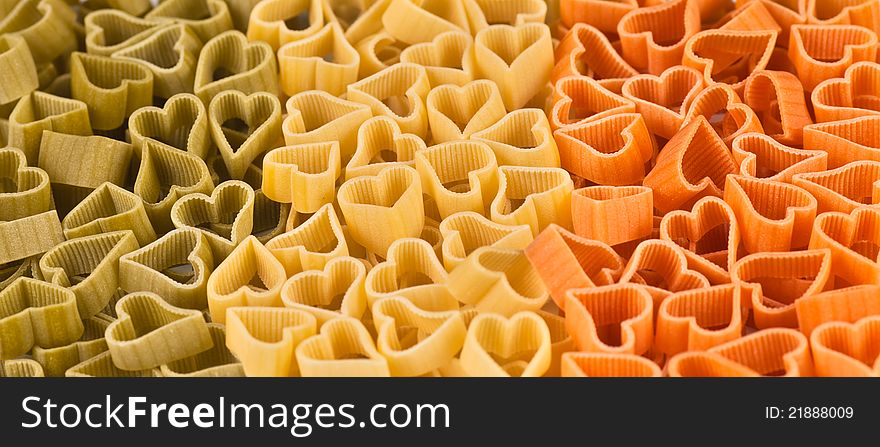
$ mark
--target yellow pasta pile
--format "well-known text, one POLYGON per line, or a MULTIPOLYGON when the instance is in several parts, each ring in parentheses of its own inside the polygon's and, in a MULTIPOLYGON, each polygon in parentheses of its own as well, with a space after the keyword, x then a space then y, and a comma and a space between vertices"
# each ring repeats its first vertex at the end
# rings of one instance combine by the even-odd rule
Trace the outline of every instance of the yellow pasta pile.
MULTIPOLYGON (((782 30, 763 0, 745 1, 715 24, 732 2, 695 0, 605 2, 589 0, 116 0, 0 0, 0 232, 0 376, 355 376, 812 375, 814 366, 807 337, 815 325, 880 314, 879 268, 859 266, 845 298, 861 310, 829 317, 821 291, 833 289, 829 264, 835 246, 813 247, 814 221, 835 238, 834 216, 816 217, 817 201, 828 154, 782 146, 812 122, 802 96, 779 87, 792 74, 763 70, 782 30), (796 315, 794 304, 764 298, 787 287, 813 299, 796 315), (766 163, 800 167, 787 179, 767 180, 766 163), (781 135, 765 136, 761 121, 774 122, 781 135), (801 124, 785 120, 803 108, 801 124), (707 64, 705 76, 690 66, 707 64)), ((874 162, 866 162, 854 176, 880 178, 874 162)), ((865 134, 876 152, 876 128, 865 134)), ((860 40, 856 30, 839 39, 860 40)))

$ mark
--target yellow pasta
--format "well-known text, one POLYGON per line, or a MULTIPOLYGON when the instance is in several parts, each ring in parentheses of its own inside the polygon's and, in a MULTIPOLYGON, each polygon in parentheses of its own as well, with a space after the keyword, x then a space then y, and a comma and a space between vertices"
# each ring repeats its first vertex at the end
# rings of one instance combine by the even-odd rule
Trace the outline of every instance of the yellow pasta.
POLYGON ((539 109, 520 109, 511 112, 500 119, 494 124, 483 130, 473 133, 469 138, 487 144, 493 150, 500 165, 507 165, 541 167, 560 167, 560 159, 558 150, 549 121, 545 113, 539 109))
POLYGON ((287 377, 298 376, 300 368, 293 351, 305 340, 316 333, 317 328, 315 317, 301 310, 284 308, 248 307, 231 307, 226 310, 227 332, 226 345, 240 359, 246 375, 250 377, 287 377))
POLYGON ((447 270, 451 271, 461 264, 473 252, 481 247, 490 247, 514 249, 523 249, 531 243, 533 239, 531 228, 527 225, 518 225, 514 226, 504 225, 493 222, 484 216, 474 212, 460 212, 449 216, 440 223, 439 230, 442 236, 442 258, 447 270))
POLYGON ((348 228, 353 239, 372 253, 385 257, 389 247, 396 240, 409 237, 418 237, 421 233, 425 220, 421 181, 416 170, 406 166, 386 167, 375 176, 360 176, 347 181, 339 188, 337 196, 338 203, 346 222, 354 223, 348 228))
POLYGON ((359 176, 374 176, 387 167, 401 165, 414 166, 415 154, 427 147, 423 139, 415 135, 402 133, 397 123, 389 118, 382 116, 370 118, 360 126, 357 135, 357 145, 354 153, 345 168, 346 181, 359 176))
POLYGON ((413 63, 425 67, 431 85, 436 87, 446 84, 462 86, 470 82, 473 78, 473 70, 470 58, 465 57, 473 44, 473 38, 468 34, 462 31, 449 31, 437 35, 431 41, 412 45, 400 52, 400 61, 406 63, 413 63))
POLYGON ((358 130, 373 114, 368 106, 359 103, 338 98, 326 92, 316 91, 308 91, 292 96, 286 103, 287 115, 283 123, 282 130, 286 145, 295 145, 311 143, 324 143, 338 140, 340 148, 341 158, 344 164, 351 158, 357 144, 358 130))
POLYGON ((326 323, 321 328, 320 333, 305 340, 296 347, 296 359, 302 376, 307 377, 389 377, 390 373, 387 360, 376 350, 372 337, 361 322, 352 318, 339 318, 326 323))
POLYGON ((566 228, 571 228, 571 193, 573 189, 573 183, 568 173, 560 168, 537 168, 510 166, 500 166, 499 171, 499 190, 490 207, 490 216, 493 221, 507 225, 528 224, 535 236, 548 225, 554 223, 566 228))
POLYGON ((281 306, 280 294, 281 288, 287 277, 283 266, 272 254, 269 250, 254 237, 250 236, 243 241, 215 270, 208 280, 207 285, 208 306, 213 322, 225 323, 227 309, 231 307, 244 306, 281 306))
POLYGON ((521 250, 490 247, 481 247, 474 251, 465 261, 450 272, 448 281, 450 293, 459 301, 473 306, 482 313, 494 313, 509 316, 521 311, 536 311, 542 308, 550 297, 540 277, 521 250))
POLYGON ((266 155, 263 161, 264 172, 262 189, 269 199, 284 203, 291 203, 294 211, 301 213, 314 213, 323 206, 334 201, 336 190, 336 181, 341 172, 340 146, 335 140, 327 142, 304 144, 273 149, 266 155))
POLYGON ((493 82, 485 80, 477 80, 460 87, 452 85, 444 85, 433 88, 426 98, 427 114, 434 143, 440 143, 455 140, 468 139, 473 134, 493 125, 506 115, 505 106, 498 88, 493 82))
POLYGON ((281 298, 285 307, 303 310, 315 316, 319 328, 328 321, 345 316, 360 319, 366 311, 367 303, 364 283, 367 271, 365 263, 360 260, 346 256, 339 256, 328 261, 322 270, 309 270, 298 273, 290 277, 282 287, 281 298))
POLYGON ((347 85, 357 81, 360 62, 360 56, 357 51, 345 38, 343 31, 338 23, 329 23, 316 33, 308 37, 285 44, 278 51, 281 87, 283 92, 288 95, 294 95, 303 91, 316 90, 325 91, 333 95, 340 95, 345 92, 347 85))
POLYGON ((497 314, 485 313, 477 315, 470 324, 461 354, 461 368, 468 375, 478 377, 508 377, 512 376, 535 377, 543 375, 551 365, 551 341, 550 332, 545 321, 534 312, 521 312, 507 318, 497 314))
POLYGON ((426 70, 421 66, 405 63, 400 63, 387 68, 348 86, 347 91, 347 96, 349 100, 367 105, 372 109, 374 116, 386 116, 397 122, 403 132, 412 133, 423 138, 427 135, 428 127, 427 113, 425 103, 430 87, 426 70))
POLYGON ((435 200, 441 219, 457 212, 470 211, 485 214, 488 208, 498 191, 498 172, 496 159, 490 148, 484 144, 472 141, 455 141, 434 146, 416 153, 416 168, 421 179, 423 192, 435 200))
POLYGON ((446 365, 455 357, 462 348, 467 331, 464 321, 459 311, 449 311, 433 312, 422 310, 404 298, 392 296, 376 301, 372 307, 372 313, 377 330, 377 349, 387 359, 391 376, 418 376, 426 374, 446 365))
POLYGON ((331 204, 326 204, 304 222, 295 228, 274 238, 266 243, 266 247, 284 266, 287 276, 291 276, 302 271, 322 269, 333 258, 348 255, 347 243, 337 216, 331 204))
POLYGON ((370 270, 366 277, 365 288, 370 307, 380 299, 391 296, 399 296, 407 299, 423 310, 434 311, 457 310, 459 305, 455 298, 450 292, 448 286, 448 274, 430 244, 424 240, 413 238, 403 238, 394 242, 389 249, 387 260, 378 264, 370 270))

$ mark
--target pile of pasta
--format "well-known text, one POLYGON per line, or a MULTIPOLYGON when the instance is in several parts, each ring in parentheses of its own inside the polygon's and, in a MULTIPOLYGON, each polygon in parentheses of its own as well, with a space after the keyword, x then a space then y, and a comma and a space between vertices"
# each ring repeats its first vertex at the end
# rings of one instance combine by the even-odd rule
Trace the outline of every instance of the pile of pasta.
POLYGON ((161 0, 2 0, 0 4, 0 299, 0 376, 760 376, 879 376, 880 364, 880 68, 878 62, 879 0, 621 0, 161 0))

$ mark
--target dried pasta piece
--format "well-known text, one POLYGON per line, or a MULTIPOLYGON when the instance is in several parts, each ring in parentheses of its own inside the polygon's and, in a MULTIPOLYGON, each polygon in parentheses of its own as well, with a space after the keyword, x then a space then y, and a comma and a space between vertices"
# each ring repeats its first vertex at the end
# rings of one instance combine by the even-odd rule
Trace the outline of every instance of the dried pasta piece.
POLYGON ((322 0, 271 0, 258 3, 251 12, 247 29, 247 38, 252 41, 262 41, 268 43, 274 52, 285 44, 306 38, 318 32, 325 24, 325 11, 322 0))
POLYGON ((795 176, 804 175, 815 172, 825 171, 827 167, 828 155, 825 151, 797 149, 787 146, 768 135, 757 133, 745 133, 734 139, 731 146, 733 157, 739 167, 739 174, 743 176, 790 183, 795 176))
POLYGON ((509 317, 521 311, 536 311, 543 307, 549 297, 548 293, 538 272, 534 269, 522 250, 491 247, 480 247, 468 256, 465 261, 450 272, 448 282, 449 291, 457 300, 467 305, 473 305, 480 313, 496 313, 509 317))
POLYGON ((544 320, 548 327, 551 337, 551 362, 550 366, 542 377, 561 377, 561 370, 562 356, 567 353, 575 350, 573 338, 568 334, 565 324, 565 318, 556 314, 545 311, 537 311, 536 313, 544 320))
POLYGON ((461 367, 467 375, 475 377, 538 377, 543 375, 551 364, 551 337, 545 321, 534 312, 520 312, 509 318, 490 313, 479 314, 470 323, 461 354, 461 367))
POLYGON ((221 262, 239 244, 253 232, 255 193, 249 185, 240 181, 228 181, 218 185, 210 195, 198 193, 186 195, 176 202, 172 208, 170 216, 175 228, 193 227, 198 229, 205 237, 217 262, 221 262))
POLYGON ((510 2, 503 0, 474 0, 472 3, 464 2, 466 7, 470 4, 477 6, 478 10, 469 11, 469 13, 475 16, 483 16, 471 18, 472 22, 478 22, 481 27, 484 20, 487 25, 500 24, 506 24, 515 26, 525 23, 545 23, 549 7, 545 1, 537 0, 526 0, 510 2))
POLYGON ((76 298, 73 292, 61 287, 29 278, 19 278, 0 292, 0 359, 14 359, 30 351, 32 347, 54 348, 67 345, 81 338, 84 328, 77 311, 76 298))
POLYGON ((621 95, 636 104, 636 111, 642 115, 648 128, 652 133, 668 139, 673 137, 681 128, 690 105, 696 97, 704 88, 704 80, 702 74, 693 68, 677 65, 664 70, 659 76, 643 74, 630 77, 624 82, 621 88, 621 95))
MULTIPOLYGON (((770 11, 773 6, 785 7, 778 3, 774 3, 768 7, 766 2, 758 1, 746 1, 724 16, 716 23, 716 28, 728 30, 755 31, 764 30, 774 31, 779 35, 783 30, 770 11)), ((785 40, 782 45, 786 44, 787 40, 785 40)))
POLYGON ((26 41, 22 37, 12 34, 0 36, 0 68, 0 75, 5 80, 0 89, 0 104, 7 104, 26 96, 39 87, 39 80, 37 76, 37 70, 26 41))
POLYGON ((744 101, 759 117, 762 127, 768 136, 783 144, 795 146, 801 146, 803 141, 803 128, 813 122, 805 102, 803 88, 797 77, 790 73, 779 71, 760 70, 755 72, 746 80, 743 95, 744 101))
POLYGON ((12 148, 2 148, 0 152, 0 178, 3 182, 3 187, 0 191, 0 221, 10 221, 49 211, 53 208, 53 199, 50 187, 50 178, 46 172, 40 168, 28 167, 26 158, 23 152, 12 148))
POLYGON ((352 238, 369 251, 383 257, 392 243, 398 239, 419 236, 424 226, 424 208, 421 181, 416 170, 406 166, 392 166, 384 169, 374 176, 360 176, 347 181, 339 188, 337 196, 339 207, 346 222, 355 224, 349 227, 352 238))
POLYGON ((669 241, 654 239, 649 239, 638 244, 620 276, 619 282, 623 284, 630 283, 640 285, 653 297, 655 305, 654 310, 658 309, 663 300, 671 294, 687 290, 706 288, 710 286, 708 279, 700 273, 689 268, 687 259, 681 247, 669 241))
MULTIPOLYGON (((373 75, 394 65, 400 62, 400 56, 406 44, 397 40, 385 31, 381 31, 366 37, 360 41, 356 41, 355 47, 359 54, 361 59, 358 77, 363 78, 373 75)), ((374 5, 387 4, 388 0, 383 0, 374 5)))
POLYGON ((653 229, 653 195, 650 188, 639 186, 596 186, 577 189, 572 192, 572 216, 574 232, 581 237, 600 241, 612 246, 649 237, 653 229))
POLYGON ((781 30, 777 43, 780 47, 787 47, 789 43, 791 25, 807 23, 807 2, 810 0, 795 0, 790 2, 786 2, 777 0, 741 0, 736 2, 737 9, 743 9, 749 6, 750 3, 761 3, 773 19, 779 26, 781 30))
POLYGON ((92 135, 92 129, 87 105, 79 100, 65 98, 38 91, 19 99, 9 116, 7 145, 24 151, 29 165, 37 165, 39 152, 43 131, 47 130, 72 135, 92 135))
POLYGON ((701 116, 708 120, 712 127, 723 140, 726 145, 730 146, 733 140, 739 135, 750 132, 757 132, 764 133, 760 120, 754 111, 742 102, 736 92, 726 84, 715 84, 706 88, 695 97, 682 124, 683 128, 690 124, 701 116))
POLYGON ((471 25, 467 10, 463 2, 454 0, 390 0, 381 20, 385 30, 396 39, 409 44, 431 41, 434 37, 444 32, 453 31, 461 31, 472 33, 471 25))
MULTIPOLYGON (((287 277, 283 265, 274 257, 270 251, 252 235, 243 241, 215 270, 208 280, 206 288, 208 305, 213 322, 225 324, 228 308, 243 306, 279 307, 282 305, 280 297, 281 288, 287 277)), ((242 356, 239 352, 234 351, 237 355, 242 356)))
POLYGON ((466 56, 473 46, 473 38, 467 33, 460 31, 449 31, 437 35, 429 42, 424 42, 409 46, 400 51, 399 58, 401 63, 411 63, 424 66, 432 86, 440 86, 444 84, 451 84, 462 86, 472 81, 474 77, 474 70, 472 66, 472 60, 466 56))
POLYGON ((150 36, 158 29, 167 25, 153 20, 145 19, 117 9, 101 9, 86 14, 84 18, 85 44, 87 53, 102 56, 108 56, 143 40, 150 36))
POLYGON ((740 291, 736 286, 729 284, 707 288, 680 292, 667 297, 660 306, 658 313, 655 344, 656 350, 670 356, 687 351, 702 351, 741 337, 744 325, 743 310, 740 300, 740 291))
POLYGON ((204 309, 206 305, 206 287, 214 267, 214 259, 209 243, 200 230, 193 228, 183 228, 169 232, 154 242, 139 249, 123 255, 119 258, 119 284, 122 289, 129 292, 151 292, 160 296, 172 305, 188 309, 204 309))
POLYGON ((643 70, 658 76, 669 67, 680 64, 684 51, 685 43, 700 30, 700 11, 696 0, 675 0, 670 2, 633 10, 624 15, 617 24, 616 31, 620 37, 623 57, 636 69, 643 70))
POLYGON ((568 290, 597 287, 613 284, 619 277, 626 263, 608 246, 601 242, 581 237, 566 230, 552 223, 525 248, 525 254, 547 288, 551 297, 559 308, 564 310, 566 302, 565 295, 568 290))
POLYGON ((572 336, 577 350, 583 352, 620 353, 641 355, 649 350, 653 341, 653 305, 651 294, 641 286, 630 284, 622 284, 583 289, 572 289, 566 293, 565 317, 567 329, 572 336))
POLYGON ((559 0, 561 24, 568 28, 573 28, 580 23, 585 23, 594 27, 605 33, 616 33, 618 24, 626 14, 639 8, 638 0, 623 0, 611 2, 600 0, 559 0))
POLYGON ((835 287, 865 284, 880 284, 880 266, 878 252, 880 245, 880 235, 877 230, 880 226, 880 211, 868 208, 858 208, 848 215, 837 212, 829 212, 819 215, 815 221, 810 242, 810 249, 826 248, 831 250, 832 273, 835 287))
POLYGON ((262 182, 264 192, 270 199, 284 203, 291 203, 294 211, 301 213, 314 213, 326 204, 333 202, 336 190, 335 183, 341 172, 340 149, 339 144, 333 140, 328 142, 295 145, 273 149, 266 154, 263 161, 264 174, 262 182))
POLYGON ((559 151, 562 167, 573 174, 597 184, 618 186, 636 184, 641 182, 645 175, 645 166, 653 157, 655 150, 654 140, 641 114, 634 113, 622 113, 594 120, 584 124, 565 127, 554 132, 559 151))
POLYGON ((663 217, 659 229, 660 238, 677 244, 682 247, 688 262, 688 268, 702 274, 714 285, 730 283, 730 270, 738 259, 741 239, 741 230, 732 209, 722 200, 716 197, 706 197, 696 203, 691 212, 680 210, 670 212, 663 217))
POLYGON ((410 238, 402 238, 395 241, 388 250, 387 260, 378 264, 367 273, 365 287, 368 303, 371 306, 380 299, 390 296, 399 296, 407 299, 423 310, 434 311, 456 310, 460 307, 458 302, 448 289, 448 275, 432 246, 422 239, 410 238))
POLYGON ((153 377, 161 377, 161 372, 156 368, 137 371, 129 371, 121 369, 115 366, 110 352, 104 352, 71 367, 65 373, 65 377, 94 377, 133 378, 138 377, 142 378, 153 377))
POLYGON ((550 224, 555 223, 565 228, 571 228, 571 193, 574 189, 572 179, 565 170, 558 168, 539 168, 512 166, 500 166, 499 171, 499 188, 498 193, 490 206, 490 218, 497 223, 508 225, 528 224, 535 236, 550 224))
POLYGON ((654 206, 662 213, 689 207, 698 200, 707 196, 721 196, 725 178, 737 171, 736 165, 725 144, 706 119, 700 116, 680 130, 666 145, 660 152, 653 170, 648 173, 644 180, 643 185, 652 189, 654 193, 654 206))
POLYGON ((620 81, 638 75, 638 71, 631 67, 618 53, 606 36, 598 29, 585 23, 576 23, 556 47, 555 52, 556 64, 550 78, 553 83, 567 76, 576 75, 588 76, 603 84, 620 81))
POLYGON ((319 334, 309 337, 296 347, 296 359, 303 377, 390 377, 389 363, 377 350, 371 335, 360 321, 352 318, 339 318, 328 322, 322 326, 319 334))
POLYGON ((823 25, 830 24, 848 24, 861 26, 880 33, 880 6, 874 2, 865 0, 827 0, 821 1, 809 0, 807 4, 807 22, 823 25))
POLYGON ((54 247, 42 256, 39 262, 39 268, 43 278, 48 282, 69 289, 76 294, 78 312, 81 318, 87 319, 101 312, 108 304, 119 287, 119 261, 120 257, 139 248, 137 240, 131 231, 120 231, 68 240, 54 247))
POLYGON ((364 285, 367 269, 365 264, 360 260, 347 256, 340 256, 327 262, 322 270, 307 270, 291 276, 282 287, 281 298, 285 307, 306 311, 315 316, 318 327, 331 320, 343 317, 362 318, 367 310, 367 303, 364 285))
POLYGON ((152 72, 145 66, 133 61, 76 52, 71 55, 71 90, 72 98, 84 102, 88 108, 91 125, 96 130, 111 130, 121 127, 135 110, 152 104, 154 77, 152 72))
POLYGON ((82 201, 67 214, 62 223, 64 236, 70 239, 124 230, 129 230, 133 232, 140 246, 144 246, 155 240, 157 236, 151 224, 141 198, 119 186, 109 183, 104 183, 93 191, 82 201))
POLYGON ((166 363, 188 357, 208 349, 213 345, 207 326, 200 311, 178 308, 169 304, 158 295, 146 292, 126 294, 116 305, 116 311, 119 318, 108 326, 106 333, 106 340, 114 365, 122 370, 135 371, 154 368, 166 363))
POLYGON ((880 161, 880 143, 872 136, 880 133, 880 115, 872 115, 847 120, 809 125, 804 128, 804 149, 822 150, 828 152, 828 167, 832 169, 841 167, 851 162, 864 161, 880 161))
POLYGON ((245 172, 255 159, 275 145, 281 139, 281 103, 274 95, 262 92, 248 95, 238 91, 230 91, 217 94, 211 101, 208 110, 209 121, 213 139, 219 150, 230 176, 235 179, 241 179, 245 172), (234 123, 239 120, 246 130, 239 136, 235 127, 227 127, 228 123, 234 123))
POLYGON ((488 247, 518 249, 523 249, 532 241, 533 237, 530 228, 526 225, 512 226, 497 224, 480 214, 466 211, 453 214, 443 219, 439 226, 442 239, 442 259, 447 270, 451 271, 466 260, 468 256, 480 247, 488 247))
POLYGON ((803 297, 795 301, 795 305, 799 330, 809 337, 814 330, 825 322, 839 322, 854 323, 859 320, 866 317, 880 314, 880 285, 857 285, 803 297))
POLYGON ((39 65, 50 63, 58 58, 75 50, 79 41, 71 23, 73 14, 63 2, 57 2, 38 0, 22 0, 15 2, 6 2, 4 16, 0 24, 0 34, 9 34, 22 37, 28 44, 35 63, 39 65))
POLYGON ((832 170, 808 172, 797 174, 792 179, 793 184, 804 189, 817 199, 818 205, 817 212, 837 211, 845 213, 849 213, 860 207, 869 206, 880 209, 880 162, 870 161, 857 161, 832 170))
POLYGON ((758 253, 747 256, 738 261, 731 271, 731 279, 733 283, 743 289, 745 294, 751 294, 751 303, 755 325, 760 329, 772 327, 785 327, 798 328, 795 304, 799 298, 816 294, 830 287, 832 259, 831 251, 827 249, 816 249, 799 252, 773 253, 758 253))
POLYGON ((820 82, 827 79, 843 77, 847 68, 858 61, 875 61, 877 53, 878 37, 872 30, 852 25, 792 25, 788 54, 806 91, 813 91, 820 82))
POLYGON ((428 129, 427 111, 425 101, 430 89, 427 73, 424 67, 408 63, 399 63, 382 70, 353 84, 349 84, 347 88, 347 99, 359 103, 369 106, 374 116, 387 116, 396 122, 404 133, 412 133, 423 138, 427 135, 428 129))
POLYGON ((543 111, 539 109, 518 109, 507 114, 501 118, 494 124, 480 131, 473 133, 469 138, 486 144, 493 150, 500 165, 508 165, 542 167, 560 167, 558 148, 553 137, 549 121, 543 111))
POLYGON ((662 377, 662 371, 657 364, 646 358, 637 355, 614 353, 600 353, 570 352, 562 355, 562 377, 662 377))
POLYGON ((766 68, 776 43, 777 32, 768 30, 750 31, 718 30, 706 30, 693 35, 685 45, 682 64, 697 69, 703 73, 706 85, 721 83, 729 85, 741 95, 747 79, 754 73, 766 68))
POLYGON ((36 361, 29 359, 16 359, 14 360, 8 360, 0 362, 0 377, 5 378, 24 378, 45 377, 45 376, 42 366, 36 361))
POLYGON ((380 116, 371 118, 364 122, 357 131, 357 144, 354 152, 345 168, 345 179, 349 180, 356 177, 376 175, 384 169, 388 167, 403 165, 415 167, 415 153, 426 149, 426 144, 421 138, 415 135, 402 133, 397 123, 388 117, 380 116))
POLYGON ((670 377, 722 377, 729 376, 744 377, 767 376, 804 377, 813 376, 813 360, 810 354, 809 343, 806 337, 796 330, 784 328, 772 328, 753 333, 702 352, 683 353, 673 357, 666 366, 670 377))
POLYGON ((340 222, 332 205, 326 204, 299 226, 268 241, 265 246, 284 266, 288 277, 303 271, 321 269, 333 258, 348 255, 348 248, 340 222))
POLYGON ((300 367, 293 351, 304 341, 316 333, 317 328, 314 316, 302 310, 283 308, 251 307, 231 307, 226 310, 226 347, 240 359, 245 375, 249 377, 285 377, 298 376, 300 367))
POLYGON ((811 95, 812 105, 818 123, 846 120, 863 116, 880 115, 880 65, 872 61, 856 62, 845 70, 842 78, 825 79, 815 87, 811 95))
POLYGON ((497 84, 508 111, 521 108, 543 89, 549 81, 553 63, 553 51, 550 33, 547 26, 534 23, 527 23, 515 27, 504 25, 492 25, 476 34, 473 47, 468 56, 471 60, 475 78, 492 80, 497 84))
POLYGON ((246 37, 239 31, 227 31, 208 40, 200 53, 194 80, 194 92, 205 104, 209 104, 215 95, 234 89, 247 94, 262 92, 277 96, 280 92, 276 57, 270 45, 262 41, 248 42, 246 37))
POLYGON ((443 85, 433 88, 427 97, 426 104, 428 121, 430 126, 432 139, 435 144, 469 139, 471 135, 484 129, 496 123, 507 114, 504 105, 499 89, 494 82, 486 80, 477 80, 460 87, 453 85, 443 85))
POLYGON ((158 141, 206 160, 213 150, 213 142, 211 138, 207 109, 198 97, 189 93, 182 93, 170 97, 161 108, 157 107, 144 107, 137 110, 129 117, 128 128, 132 146, 136 154, 140 155, 146 138, 158 141))
POLYGON ((330 22, 313 35, 282 45, 278 51, 281 88, 284 93, 291 96, 304 91, 315 90, 325 91, 335 96, 343 94, 347 85, 357 81, 360 62, 360 56, 355 48, 346 40, 342 29, 339 24, 330 22))
POLYGON ((830 322, 821 325, 814 330, 810 338, 815 367, 816 375, 826 377, 880 377, 880 351, 876 342, 880 333, 880 316, 868 316, 852 324, 841 322, 830 322))
POLYGON ((251 14, 253 10, 262 0, 239 0, 235 1, 226 1, 235 29, 244 32, 246 32, 248 28, 249 20, 251 14))
POLYGON ((817 212, 817 200, 805 190, 797 186, 774 181, 732 175, 727 177, 724 198, 736 215, 739 225, 745 229, 742 233, 742 241, 747 253, 787 251, 806 247, 809 241, 812 224, 817 212))
POLYGON ((193 88, 198 55, 202 48, 202 42, 196 34, 186 24, 178 24, 159 29, 143 40, 113 53, 111 57, 126 60, 135 60, 148 67, 153 74, 154 84, 154 96, 162 98, 170 98, 176 94, 191 92, 193 88))
POLYGON ((623 113, 635 113, 636 107, 633 102, 605 88, 596 80, 582 76, 569 76, 558 81, 555 85, 553 93, 553 105, 549 114, 552 130, 573 126, 580 126, 596 120, 623 113))
POLYGON ((169 217, 172 206, 182 196, 193 193, 210 193, 214 187, 213 182, 207 167, 202 159, 153 140, 146 140, 142 148, 141 162, 133 188, 133 192, 143 199, 146 211, 155 229, 159 232, 165 232, 174 227, 169 217))
POLYGON ((10 221, 0 221, 0 265, 23 260, 30 257, 44 253, 65 240, 58 215, 55 209, 40 213, 10 221))
POLYGON ((65 186, 93 190, 106 182, 117 184, 126 184, 132 156, 132 146, 127 143, 100 136, 87 136, 69 135, 52 131, 44 131, 41 141, 38 166, 48 174, 54 187, 65 186))
POLYGON ((104 335, 109 322, 100 317, 93 317, 83 321, 84 331, 80 339, 68 345, 52 348, 42 348, 36 345, 31 352, 33 359, 39 363, 47 377, 63 377, 68 369, 108 350, 104 335))
POLYGON ((470 211, 484 214, 498 191, 498 166, 493 152, 487 145, 474 141, 454 141, 433 146, 415 153, 415 167, 421 179, 423 193, 433 198, 442 219, 457 212, 470 211))
POLYGON ((295 145, 311 143, 324 143, 338 140, 343 161, 348 161, 357 150, 359 130, 363 128, 365 122, 371 118, 372 112, 368 106, 355 102, 337 98, 325 92, 315 91, 306 91, 298 94, 290 98, 286 103, 287 115, 282 126, 282 131, 286 145, 295 145))
POLYGON ((447 365, 461 350, 468 330, 459 311, 448 311, 434 312, 422 310, 404 298, 392 296, 377 301, 372 307, 372 313, 377 329, 376 345, 378 352, 387 359, 391 376, 404 377, 420 376, 447 365))
POLYGON ((166 21, 186 25, 198 36, 201 41, 206 42, 215 36, 229 30, 233 29, 232 17, 227 4, 224 0, 164 0, 144 16, 144 18, 160 21, 166 21))
POLYGON ((214 323, 208 323, 209 334, 213 343, 213 347, 195 355, 161 365, 160 370, 163 377, 244 377, 244 372, 243 366, 231 351, 225 346, 226 338, 225 326, 214 323))

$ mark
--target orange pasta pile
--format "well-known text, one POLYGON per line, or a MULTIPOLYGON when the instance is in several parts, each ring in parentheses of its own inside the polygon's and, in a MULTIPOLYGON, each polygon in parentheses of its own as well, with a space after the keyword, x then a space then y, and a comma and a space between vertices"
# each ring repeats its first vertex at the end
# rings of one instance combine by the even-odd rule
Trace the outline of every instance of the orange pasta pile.
POLYGON ((880 1, 670 0, 196 0, 132 1, 22 0, 0 4, 0 239, 0 376, 503 376, 879 376, 880 367, 880 1))

